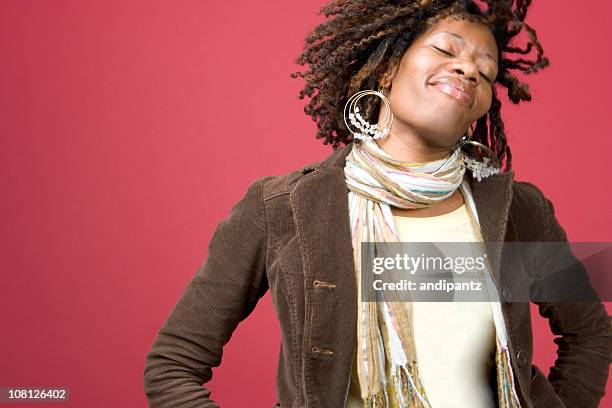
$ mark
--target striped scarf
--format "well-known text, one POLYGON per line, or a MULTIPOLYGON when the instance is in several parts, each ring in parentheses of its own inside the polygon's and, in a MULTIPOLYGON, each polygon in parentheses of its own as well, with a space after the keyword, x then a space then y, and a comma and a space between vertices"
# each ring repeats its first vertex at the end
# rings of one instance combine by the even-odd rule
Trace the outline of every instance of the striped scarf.
MULTIPOLYGON (((458 187, 462 191, 478 234, 480 234, 477 214, 469 185, 464 179, 465 167, 461 165, 461 151, 458 147, 448 158, 422 163, 405 163, 393 159, 372 141, 354 141, 352 149, 346 159, 345 174, 348 187, 349 210, 358 294, 357 371, 361 395, 366 408, 384 407, 431 408, 426 392, 419 379, 412 322, 412 302, 394 302, 382 298, 375 302, 363 302, 361 275, 361 242, 399 242, 391 207, 410 209, 424 208, 450 197, 458 187)), ((507 333, 499 302, 490 302, 496 330, 496 369, 498 384, 497 390, 500 408, 521 408, 514 385, 507 340, 507 333)))

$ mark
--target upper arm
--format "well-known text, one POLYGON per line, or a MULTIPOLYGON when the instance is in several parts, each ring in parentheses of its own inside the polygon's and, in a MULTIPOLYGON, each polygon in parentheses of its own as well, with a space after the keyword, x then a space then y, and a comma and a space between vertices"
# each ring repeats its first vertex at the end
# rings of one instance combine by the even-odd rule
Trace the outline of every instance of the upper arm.
POLYGON ((222 356, 222 348, 229 340, 238 323, 250 314, 258 300, 268 290, 265 271, 267 244, 266 224, 263 203, 263 185, 265 177, 251 184, 243 198, 232 207, 230 214, 217 225, 208 247, 208 254, 160 329, 151 350, 147 355, 145 371, 145 387, 151 406, 199 406, 208 401, 209 391, 200 386, 212 377, 211 367, 219 366, 222 356), (179 400, 190 400, 194 405, 179 405, 179 400))
POLYGON ((541 230, 539 234, 539 244, 533 258, 535 302, 538 306, 540 315, 548 319, 552 333, 558 336, 554 341, 558 346, 557 353, 558 357, 548 377, 559 395, 566 403, 581 401, 586 406, 596 406, 603 393, 605 386, 612 347, 612 331, 608 314, 591 285, 589 276, 583 263, 574 256, 565 231, 557 219, 552 201, 545 196, 540 189, 531 184, 531 188, 542 212, 541 230), (582 395, 588 393, 592 395, 592 401, 586 401, 582 395))

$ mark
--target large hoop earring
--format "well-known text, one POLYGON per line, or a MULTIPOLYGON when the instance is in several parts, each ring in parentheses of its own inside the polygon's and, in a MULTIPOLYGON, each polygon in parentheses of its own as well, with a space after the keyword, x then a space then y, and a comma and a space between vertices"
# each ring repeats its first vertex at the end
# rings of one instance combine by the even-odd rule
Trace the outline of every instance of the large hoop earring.
POLYGON ((383 93, 381 88, 379 91, 369 90, 365 90, 358 92, 351 96, 345 105, 344 110, 344 121, 346 126, 353 135, 354 139, 368 140, 372 140, 385 137, 389 133, 393 119, 393 115, 390 108, 390 103, 387 97, 383 93), (358 100, 367 95, 375 95, 381 98, 385 104, 387 108, 385 116, 380 122, 372 125, 368 122, 360 115, 360 111, 357 105, 358 100), (348 112, 348 118, 350 122, 359 131, 354 131, 349 125, 347 121, 347 110, 348 112))
POLYGON ((490 148, 479 142, 471 140, 473 133, 471 125, 470 127, 464 136, 459 140, 458 144, 461 151, 461 164, 468 169, 472 171, 473 176, 480 182, 484 178, 486 178, 501 172, 501 167, 498 159, 490 148), (475 155, 468 152, 469 148, 486 152, 482 156, 482 160, 478 160, 475 155))

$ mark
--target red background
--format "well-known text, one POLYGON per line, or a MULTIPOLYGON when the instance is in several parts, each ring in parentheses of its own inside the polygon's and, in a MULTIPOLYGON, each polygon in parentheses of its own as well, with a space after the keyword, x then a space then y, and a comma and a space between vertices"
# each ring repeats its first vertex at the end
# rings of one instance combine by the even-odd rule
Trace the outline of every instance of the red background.
MULTIPOLYGON (((146 407, 142 376, 146 355, 159 328, 203 260, 212 231, 253 180, 264 175, 282 174, 327 156, 332 150, 314 139, 315 124, 302 112, 304 102, 296 99, 303 82, 289 78, 306 32, 323 18, 315 15, 323 0, 268 0, 264 2, 160 1, 121 0, 87 1, 1 0, 0 5, 0 151, 2 295, 0 299, 0 386, 68 386, 72 394, 71 407, 146 407)), ((559 220, 573 241, 612 241, 610 138, 611 122, 609 97, 612 87, 609 79, 612 2, 594 0, 583 6, 578 2, 563 0, 537 1, 527 18, 537 30, 552 66, 530 78, 534 101, 523 106, 503 109, 518 179, 535 182, 553 200, 559 220)), ((222 366, 214 371, 213 398, 223 406, 269 407, 275 402, 274 387, 280 332, 267 294, 250 318, 241 325, 226 348, 222 366)), ((556 356, 546 320, 535 320, 535 362, 546 371, 556 356)), ((612 407, 612 398, 606 397, 601 407, 612 407)))

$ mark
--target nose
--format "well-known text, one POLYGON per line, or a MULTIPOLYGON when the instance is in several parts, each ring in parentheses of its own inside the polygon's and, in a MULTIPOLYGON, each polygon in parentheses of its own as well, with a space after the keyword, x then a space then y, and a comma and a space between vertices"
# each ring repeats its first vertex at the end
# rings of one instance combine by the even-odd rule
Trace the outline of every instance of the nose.
POLYGON ((478 85, 480 80, 480 76, 478 68, 474 62, 468 59, 465 58, 461 59, 457 59, 451 62, 448 67, 449 71, 457 75, 470 82, 474 86, 478 85))

